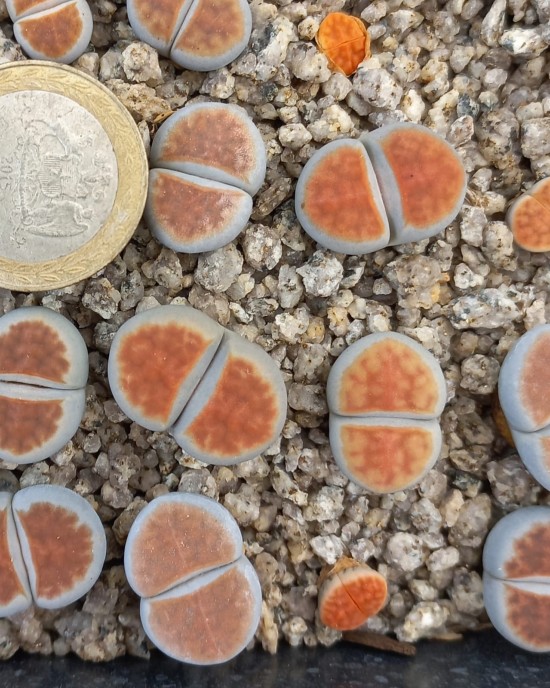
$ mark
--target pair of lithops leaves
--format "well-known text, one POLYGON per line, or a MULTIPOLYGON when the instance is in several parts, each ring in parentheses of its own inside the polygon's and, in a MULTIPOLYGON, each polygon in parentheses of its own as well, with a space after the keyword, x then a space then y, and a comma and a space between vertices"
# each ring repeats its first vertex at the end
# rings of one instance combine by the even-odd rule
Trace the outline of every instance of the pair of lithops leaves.
POLYGON ((260 584, 254 568, 243 554, 243 540, 237 523, 225 508, 210 498, 193 494, 177 493, 155 499, 139 513, 129 532, 124 555, 125 570, 130 586, 141 598, 140 612, 143 626, 151 641, 164 653, 180 661, 203 665, 224 662, 238 654, 252 640, 260 619, 262 598, 260 584))
POLYGON ((485 608, 493 625, 508 640, 522 648, 535 652, 550 652, 550 507, 535 506, 520 509, 502 518, 488 535, 483 552, 483 592, 485 608))
POLYGON ((247 0, 127 0, 128 19, 135 33, 140 39, 155 48, 161 54, 170 58, 181 67, 197 71, 215 70, 227 64, 237 57, 246 47, 251 33, 252 23, 250 8, 247 0))
POLYGON ((15 38, 29 56, 35 59, 43 59, 66 63, 74 62, 84 51, 90 42, 93 28, 93 20, 91 11, 86 0, 6 0, 6 6, 11 19, 14 23, 14 32, 15 38))
POLYGON ((510 207, 507 214, 507 220, 516 242, 520 247, 533 252, 543 252, 550 251, 550 178, 545 178, 534 185, 525 193, 520 196, 510 207))
POLYGON ((88 375, 88 356, 86 344, 76 327, 68 320, 54 311, 39 306, 13 310, 0 318, 0 458, 12 463, 25 464, 43 460, 61 449, 76 432, 85 409, 85 387, 88 375))
POLYGON ((217 249, 232 241, 244 228, 252 212, 252 197, 263 183, 266 172, 266 155, 262 137, 245 110, 237 106, 219 103, 195 103, 182 109, 162 124, 153 141, 150 158, 149 192, 145 209, 145 218, 153 234, 161 243, 178 252, 194 253, 217 249))
POLYGON ((499 376, 498 387, 499 401, 518 452, 528 470, 545 489, 550 489, 550 325, 540 325, 526 332, 513 346, 503 362, 499 376))
POLYGON ((422 346, 410 338, 397 333, 388 332, 369 335, 357 341, 342 353, 332 367, 327 382, 327 399, 330 412, 329 423, 330 444, 337 464, 344 474, 355 483, 375 493, 389 493, 405 489, 417 483, 435 463, 439 456, 442 439, 438 418, 442 412, 446 401, 446 386, 442 371, 436 359, 422 346))
POLYGON ((457 215, 465 198, 467 179, 463 165, 458 155, 446 141, 426 127, 410 123, 386 125, 357 139, 339 139, 324 146, 315 153, 304 167, 297 184, 295 198, 296 215, 306 232, 322 246, 345 254, 366 254, 385 247, 416 241, 432 236, 443 230, 457 215))
POLYGON ((72 603, 87 593, 100 575, 106 555, 106 537, 101 521, 91 506, 86 500, 70 490, 59 486, 41 485, 25 488, 13 494, 6 492, 0 492, 0 617, 10 616, 26 609, 33 604, 45 609, 56 609, 72 603))
POLYGON ((182 448, 194 458, 212 464, 229 465, 257 456, 276 440, 285 421, 287 402, 286 389, 279 369, 271 357, 260 347, 227 330, 199 311, 187 306, 163 306, 142 312, 128 320, 119 330, 113 339, 108 366, 109 383, 114 397, 121 408, 131 419, 148 429, 157 431, 168 430, 182 448))

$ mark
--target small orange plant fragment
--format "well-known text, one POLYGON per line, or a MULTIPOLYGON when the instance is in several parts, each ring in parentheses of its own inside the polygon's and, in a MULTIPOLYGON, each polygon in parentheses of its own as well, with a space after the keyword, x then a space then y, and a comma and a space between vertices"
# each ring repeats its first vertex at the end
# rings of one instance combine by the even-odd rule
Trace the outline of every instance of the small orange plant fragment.
POLYGON ((370 57, 370 39, 365 25, 361 19, 341 12, 335 12, 327 15, 320 25, 316 38, 317 44, 321 52, 323 52, 334 68, 348 76, 352 75, 364 59, 370 57))
POLYGON ((352 630, 359 627, 371 616, 378 613, 385 604, 387 596, 387 583, 383 576, 365 564, 361 564, 350 558, 344 556, 332 567, 326 567, 321 573, 319 580, 319 618, 323 624, 340 631, 352 630))

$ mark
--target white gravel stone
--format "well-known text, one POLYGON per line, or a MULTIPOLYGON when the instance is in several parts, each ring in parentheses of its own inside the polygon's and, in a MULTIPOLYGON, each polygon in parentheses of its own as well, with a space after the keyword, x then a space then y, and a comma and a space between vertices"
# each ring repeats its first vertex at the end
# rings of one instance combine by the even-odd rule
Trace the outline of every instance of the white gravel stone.
POLYGON ((548 33, 543 31, 540 27, 534 27, 532 28, 514 28, 503 32, 499 40, 499 44, 508 52, 515 57, 532 58, 541 54, 548 46, 548 33))
POLYGON ((388 541, 386 549, 386 558, 389 563, 402 571, 409 572, 413 571, 420 567, 425 561, 425 556, 424 547, 421 538, 412 534, 403 532, 399 532, 391 536, 388 541))
POLYGON ((409 642, 415 642, 422 638, 427 636, 443 626, 450 614, 448 608, 441 605, 440 603, 431 601, 417 603, 407 615, 402 625, 397 627, 396 632, 397 638, 402 641, 409 642))
POLYGON ((451 302, 451 308, 449 317, 452 324, 456 329, 479 328, 494 329, 514 321, 520 317, 520 313, 514 301, 498 289, 491 288, 482 290, 477 294, 460 297, 451 302))
POLYGON ((506 0, 494 0, 489 10, 483 20, 481 27, 481 37, 486 44, 491 47, 496 47, 499 43, 499 39, 502 34, 505 25, 506 13, 506 0))
POLYGON ((331 75, 331 71, 328 64, 327 58, 315 48, 312 44, 303 42, 296 42, 290 44, 288 51, 288 57, 287 62, 290 69, 295 77, 309 83, 322 83, 327 81, 331 75))
POLYGON ((461 387, 475 394, 490 394, 496 390, 500 368, 498 361, 491 357, 480 354, 476 354, 463 360, 461 364, 461 387))
POLYGON ((279 338, 290 343, 296 343, 308 328, 310 319, 307 309, 303 308, 298 308, 292 313, 288 312, 279 314, 275 316, 275 321, 276 331, 273 333, 279 338))
POLYGON ((488 530, 492 511, 490 496, 482 494, 464 503, 460 510, 457 521, 451 528, 449 534, 449 543, 455 546, 479 547, 485 538, 488 530))
POLYGON ((364 62, 353 79, 353 90, 360 98, 370 105, 386 110, 394 110, 399 105, 403 93, 403 89, 395 80, 387 70, 380 68, 369 68, 364 62))
POLYGON ((287 265, 282 265, 279 272, 278 283, 278 296, 281 307, 285 309, 291 309, 301 301, 304 290, 302 280, 295 267, 287 265))
POLYGON ((271 270, 276 267, 280 260, 282 255, 282 246, 280 238, 277 232, 274 228, 259 224, 247 227, 241 242, 245 259, 249 265, 258 270, 271 270))
POLYGON ((328 535, 326 536, 318 536, 311 539, 310 544, 314 553, 328 565, 334 565, 343 555, 345 550, 342 541, 334 535, 328 535))
POLYGON ((162 83, 162 74, 159 63, 158 54, 154 49, 145 43, 139 42, 134 42, 129 45, 122 51, 121 60, 122 68, 127 79, 132 82, 143 82, 150 86, 156 86, 162 83))
POLYGON ((543 117, 539 118, 534 118, 523 122, 521 126, 521 149, 524 156, 528 158, 538 158, 550 154, 550 117, 543 117))
POLYGON ((292 150, 298 150, 307 143, 312 140, 312 135, 302 123, 291 123, 280 127, 278 134, 279 141, 283 146, 292 150))
POLYGON ((316 142, 328 142, 346 136, 350 136, 354 129, 354 125, 352 120, 348 113, 338 104, 334 103, 323 110, 321 116, 312 123, 308 125, 308 131, 316 142))
POLYGON ((443 518, 444 525, 448 528, 454 526, 458 518, 461 509, 464 503, 464 498, 459 489, 452 489, 444 497, 439 507, 440 512, 443 518))
POLYGON ((336 101, 340 101, 344 100, 353 88, 351 81, 345 75, 335 71, 322 85, 323 92, 327 95, 333 97, 336 101))
POLYGON ((459 549, 452 547, 444 547, 433 552, 428 558, 426 565, 429 571, 436 572, 446 570, 452 568, 458 564, 460 559, 459 549))
POLYGON ((322 251, 316 251, 311 257, 306 264, 296 270, 296 271, 302 278, 306 293, 316 296, 322 296, 327 297, 336 292, 343 276, 343 267, 340 261, 326 253, 322 251))
POLYGON ((310 496, 308 504, 304 510, 304 518, 308 521, 326 521, 339 518, 342 515, 344 508, 343 502, 344 498, 344 490, 338 487, 332 486, 325 486, 316 493, 310 496))
POLYGON ((260 31, 254 31, 252 47, 258 50, 253 74, 258 81, 265 82, 274 77, 279 67, 286 59, 289 45, 298 39, 298 34, 296 28, 289 19, 283 16, 277 16, 273 21, 266 25, 262 25, 260 31))
POLYGON ((225 292, 240 274, 243 266, 243 256, 237 249, 234 244, 230 244, 218 250, 206 253, 200 254, 197 265, 195 276, 196 282, 209 291, 216 293, 225 292))
POLYGON ((274 490, 280 496, 291 501, 300 506, 307 504, 308 498, 307 493, 299 489, 298 485, 291 478, 288 474, 278 467, 275 467, 272 473, 271 479, 274 490))

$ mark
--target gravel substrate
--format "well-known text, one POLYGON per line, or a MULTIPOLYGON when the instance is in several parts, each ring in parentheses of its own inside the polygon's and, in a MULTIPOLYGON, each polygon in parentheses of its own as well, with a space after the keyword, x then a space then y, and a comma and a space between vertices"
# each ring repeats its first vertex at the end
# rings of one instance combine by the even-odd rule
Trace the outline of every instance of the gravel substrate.
MULTIPOLYGON (((491 406, 503 357, 522 332, 550 319, 547 301, 550 273, 549 256, 517 250, 504 219, 506 206, 523 190, 550 173, 549 0, 458 0, 252 1, 253 33, 247 50, 229 66, 207 74, 183 71, 134 38, 123 1, 91 0, 95 23, 92 46, 73 66, 95 76, 118 96, 134 117, 148 148, 161 116, 188 103, 213 99, 245 106, 263 135, 268 153, 267 179, 254 201, 252 219, 238 240, 219 250, 192 257, 161 247, 142 224, 121 256, 92 278, 62 290, 26 295, 0 290, 0 314, 26 305, 42 305, 67 315, 80 329, 89 348, 90 374, 85 416, 74 440, 49 460, 22 468, 0 463, 0 485, 49 483, 66 486, 87 498, 105 525, 108 541, 107 561, 101 578, 84 600, 54 613, 32 609, 0 623, 0 658, 7 659, 18 650, 59 655, 73 652, 87 660, 108 660, 124 654, 147 658, 150 649, 139 620, 138 597, 128 589, 122 565, 124 542, 136 514, 154 497, 179 489, 219 498, 241 525, 247 554, 261 578, 264 602, 256 642, 273 654, 282 640, 294 645, 333 644, 341 636, 315 620, 319 569, 345 555, 368 563, 389 579, 389 600, 384 610, 365 624, 369 630, 414 642, 421 638, 449 637, 485 624, 480 569, 481 547, 490 528, 502 515, 523 505, 550 504, 549 494, 533 481, 492 421, 491 406), (183 453, 168 434, 146 431, 125 417, 111 397, 107 380, 107 359, 113 335, 134 313, 167 303, 188 303, 267 350, 280 366, 289 391, 288 418, 280 441, 258 458, 233 467, 208 467, 183 453), (293 193, 297 176, 316 148, 339 137, 353 136, 390 122, 410 120, 428 125, 456 146, 470 177, 466 202, 456 221, 435 238, 358 257, 322 250, 301 230, 293 210, 293 193), (448 402, 442 417, 443 445, 441 459, 416 488, 385 496, 372 496, 349 482, 335 466, 328 443, 325 384, 331 364, 346 347, 369 332, 399 331, 422 343, 440 361, 448 385, 448 402), (351 79, 332 71, 313 40, 320 22, 329 11, 351 11, 368 22, 373 54, 351 79)), ((24 59, 0 0, 0 62, 24 59)))

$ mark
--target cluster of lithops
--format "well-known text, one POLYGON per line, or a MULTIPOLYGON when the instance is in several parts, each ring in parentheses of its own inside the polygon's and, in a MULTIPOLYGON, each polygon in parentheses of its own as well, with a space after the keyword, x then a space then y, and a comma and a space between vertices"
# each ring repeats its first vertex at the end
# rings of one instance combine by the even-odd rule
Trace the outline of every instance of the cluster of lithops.
POLYGON ((361 564, 350 558, 342 558, 333 566, 322 571, 318 583, 319 588, 318 603, 320 621, 324 624, 337 630, 343 631, 356 629, 360 626, 370 617, 378 613, 384 607, 387 597, 387 584, 385 578, 366 564, 361 564))
POLYGON ((532 252, 541 252, 550 251, 550 178, 546 178, 535 184, 530 190, 519 197, 510 207, 507 214, 507 221, 513 234, 516 243, 521 247, 532 252))
POLYGON ((88 358, 86 345, 77 329, 66 318, 51 310, 41 307, 30 307, 11 311, 0 318, 0 458, 12 463, 27 464, 45 459, 62 448, 76 432, 85 409, 85 386, 88 375, 88 358))
POLYGON ((162 55, 169 57, 181 67, 197 71, 215 70, 227 64, 237 57, 246 47, 251 33, 252 25, 251 13, 247 0, 170 0, 162 2, 158 0, 127 0, 128 19, 135 33, 141 40, 151 45, 162 55))
POLYGON ((320 24, 316 37, 318 47, 325 55, 334 69, 348 76, 355 72, 362 61, 370 56, 370 40, 366 26, 360 18, 340 12, 334 12, 328 14, 320 24))
POLYGON ((14 23, 14 32, 15 38, 29 56, 35 59, 43 59, 66 63, 73 62, 84 52, 90 41, 93 28, 93 20, 91 11, 86 0, 6 0, 6 6, 11 19, 14 23))
POLYGON ((122 326, 113 340, 108 365, 109 380, 113 396, 121 408, 132 420, 151 430, 169 430, 180 446, 193 457, 208 463, 226 465, 237 463, 257 456, 277 439, 285 420, 287 400, 286 391, 280 371, 271 357, 260 347, 227 330, 199 311, 189 307, 172 305, 155 308, 136 315, 122 326))
POLYGON ((199 103, 186 107, 172 116, 161 126, 154 139, 150 158, 151 166, 149 191, 145 211, 145 218, 153 234, 159 241, 175 251, 193 253, 217 249, 230 242, 242 231, 249 219, 252 209, 252 197, 262 185, 266 172, 266 155, 262 137, 245 110, 237 106, 217 103, 199 103))
POLYGON ((357 341, 341 354, 331 369, 327 383, 327 397, 330 414, 329 423, 330 443, 337 465, 349 479, 373 493, 390 493, 407 488, 418 482, 437 460, 441 446, 441 431, 438 419, 446 402, 446 385, 441 369, 436 359, 417 342, 401 334, 388 332, 369 335, 357 341))
POLYGON ((60 486, 40 485, 22 489, 13 495, 7 492, 0 493, 0 616, 5 617, 23 611, 33 603, 44 609, 57 609, 72 603, 87 593, 100 575, 106 555, 106 537, 101 521, 91 506, 86 500, 70 490, 60 486))
POLYGON ((424 239, 442 231, 458 214, 465 196, 467 179, 463 165, 458 155, 446 141, 426 127, 408 122, 386 126, 362 135, 359 140, 341 139, 329 143, 316 152, 304 167, 297 184, 295 198, 296 214, 303 228, 322 246, 345 254, 366 254, 385 247, 424 239))
POLYGON ((519 339, 508 353, 502 365, 499 376, 498 389, 500 404, 506 418, 515 446, 526 467, 536 480, 546 489, 550 488, 550 325, 540 325, 527 332, 519 339))
POLYGON ((484 548, 483 555, 484 575, 483 579, 484 601, 487 613, 494 626, 505 638, 522 648, 536 652, 550 652, 550 508, 538 506, 519 509, 500 520, 488 535, 484 548))
POLYGON ((243 554, 243 541, 238 525, 229 512, 215 500, 195 494, 175 493, 156 499, 141 511, 130 529, 124 553, 125 570, 130 586, 142 598, 140 610, 143 626, 151 641, 164 653, 180 661, 201 665, 221 663, 234 657, 252 640, 260 619, 261 607, 261 588, 254 568, 243 554))

